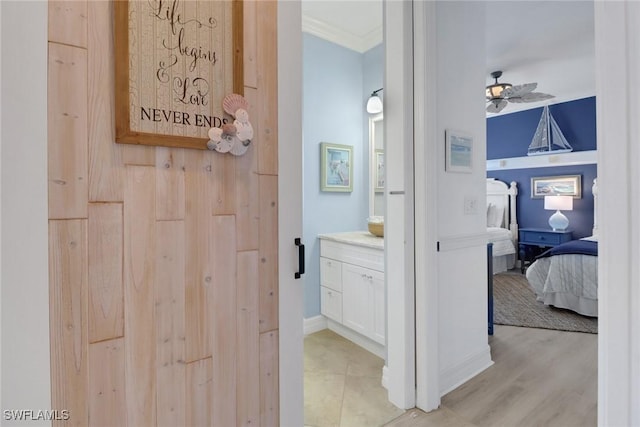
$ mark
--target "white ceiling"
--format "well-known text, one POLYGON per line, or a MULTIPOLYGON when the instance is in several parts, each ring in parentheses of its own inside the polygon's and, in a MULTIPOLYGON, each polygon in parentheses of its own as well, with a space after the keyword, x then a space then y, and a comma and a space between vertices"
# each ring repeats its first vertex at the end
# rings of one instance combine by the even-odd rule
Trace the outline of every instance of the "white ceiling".
MULTIPOLYGON (((556 103, 595 95, 594 1, 486 1, 486 45, 487 57, 486 66, 487 84, 494 83, 489 74, 496 70, 503 70, 503 77, 498 81, 516 84, 538 82, 537 91, 556 95, 549 103, 556 103)), ((310 33, 359 52, 363 52, 382 42, 382 0, 354 0, 348 1, 326 0, 302 0, 303 30, 310 33)), ((503 114, 541 106, 546 102, 522 104, 510 104, 503 110, 503 114)), ((479 96, 484 96, 484 88, 479 88, 479 96)))

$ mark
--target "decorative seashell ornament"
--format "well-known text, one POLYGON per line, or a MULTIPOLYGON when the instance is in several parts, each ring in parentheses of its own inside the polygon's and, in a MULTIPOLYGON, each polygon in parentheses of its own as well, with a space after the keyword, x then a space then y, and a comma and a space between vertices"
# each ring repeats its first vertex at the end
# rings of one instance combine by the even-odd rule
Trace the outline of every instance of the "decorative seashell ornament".
POLYGON ((217 151, 222 153, 229 152, 234 155, 238 156, 246 153, 254 134, 252 125, 249 121, 248 107, 248 103, 241 95, 235 94, 228 94, 222 101, 224 111, 235 118, 234 123, 226 123, 220 128, 211 128, 208 133, 210 140, 207 144, 207 149, 217 151))
POLYGON ((233 93, 226 96, 225 97, 222 102, 224 111, 229 114, 235 117, 235 114, 238 109, 248 110, 249 105, 245 98, 238 94, 233 93))

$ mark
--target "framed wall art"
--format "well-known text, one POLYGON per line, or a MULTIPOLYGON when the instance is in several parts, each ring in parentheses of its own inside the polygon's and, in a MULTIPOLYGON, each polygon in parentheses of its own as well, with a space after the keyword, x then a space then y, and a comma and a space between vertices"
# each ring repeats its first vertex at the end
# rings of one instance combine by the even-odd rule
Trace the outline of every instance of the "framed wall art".
POLYGON ((581 175, 565 175, 563 176, 535 177, 531 177, 531 198, 543 198, 544 196, 557 195, 573 196, 573 198, 581 198, 581 175))
POLYGON ((209 129, 234 120, 223 111, 222 99, 233 92, 243 96, 243 20, 242 1, 121 0, 114 3, 115 39, 115 100, 116 142, 122 143, 206 149, 209 129))
POLYGON ((445 133, 445 171, 452 172, 471 173, 473 170, 473 140, 471 136, 457 131, 447 130, 445 133))
POLYGON ((320 143, 321 153, 321 190, 329 192, 353 192, 353 147, 348 145, 344 145, 328 143, 320 143))

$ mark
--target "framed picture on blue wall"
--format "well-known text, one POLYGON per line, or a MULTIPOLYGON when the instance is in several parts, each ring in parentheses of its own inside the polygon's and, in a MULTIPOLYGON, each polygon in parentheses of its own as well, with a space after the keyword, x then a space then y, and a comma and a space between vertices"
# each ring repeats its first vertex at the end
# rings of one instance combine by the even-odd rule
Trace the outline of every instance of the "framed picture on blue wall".
POLYGON ((473 138, 469 135, 457 131, 447 130, 445 132, 446 145, 445 154, 445 171, 450 172, 454 172, 471 173, 473 170, 473 138))
POLYGON ((531 177, 531 198, 542 198, 546 196, 555 196, 560 195, 571 196, 574 198, 581 198, 581 175, 567 175, 563 176, 531 177))
POLYGON ((321 143, 321 163, 320 167, 321 171, 321 191, 334 192, 353 192, 353 146, 328 143, 321 143))

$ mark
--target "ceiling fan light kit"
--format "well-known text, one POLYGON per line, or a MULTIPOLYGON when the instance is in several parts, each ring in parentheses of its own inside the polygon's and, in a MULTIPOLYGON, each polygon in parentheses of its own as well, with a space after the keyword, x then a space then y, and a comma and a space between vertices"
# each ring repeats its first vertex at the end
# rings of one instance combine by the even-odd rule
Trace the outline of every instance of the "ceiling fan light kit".
POLYGON ((486 87, 486 98, 489 103, 487 107, 486 111, 490 113, 498 113, 504 109, 509 102, 515 103, 536 102, 555 97, 552 95, 533 91, 537 87, 537 83, 529 83, 514 86, 509 83, 499 83, 498 80, 502 75, 502 71, 495 71, 491 73, 491 77, 495 79, 495 83, 486 87))
POLYGON ((510 83, 499 83, 498 80, 502 75, 502 71, 495 71, 491 73, 491 77, 495 79, 495 83, 486 87, 486 96, 488 100, 495 98, 499 98, 504 90, 505 90, 513 87, 510 83))

